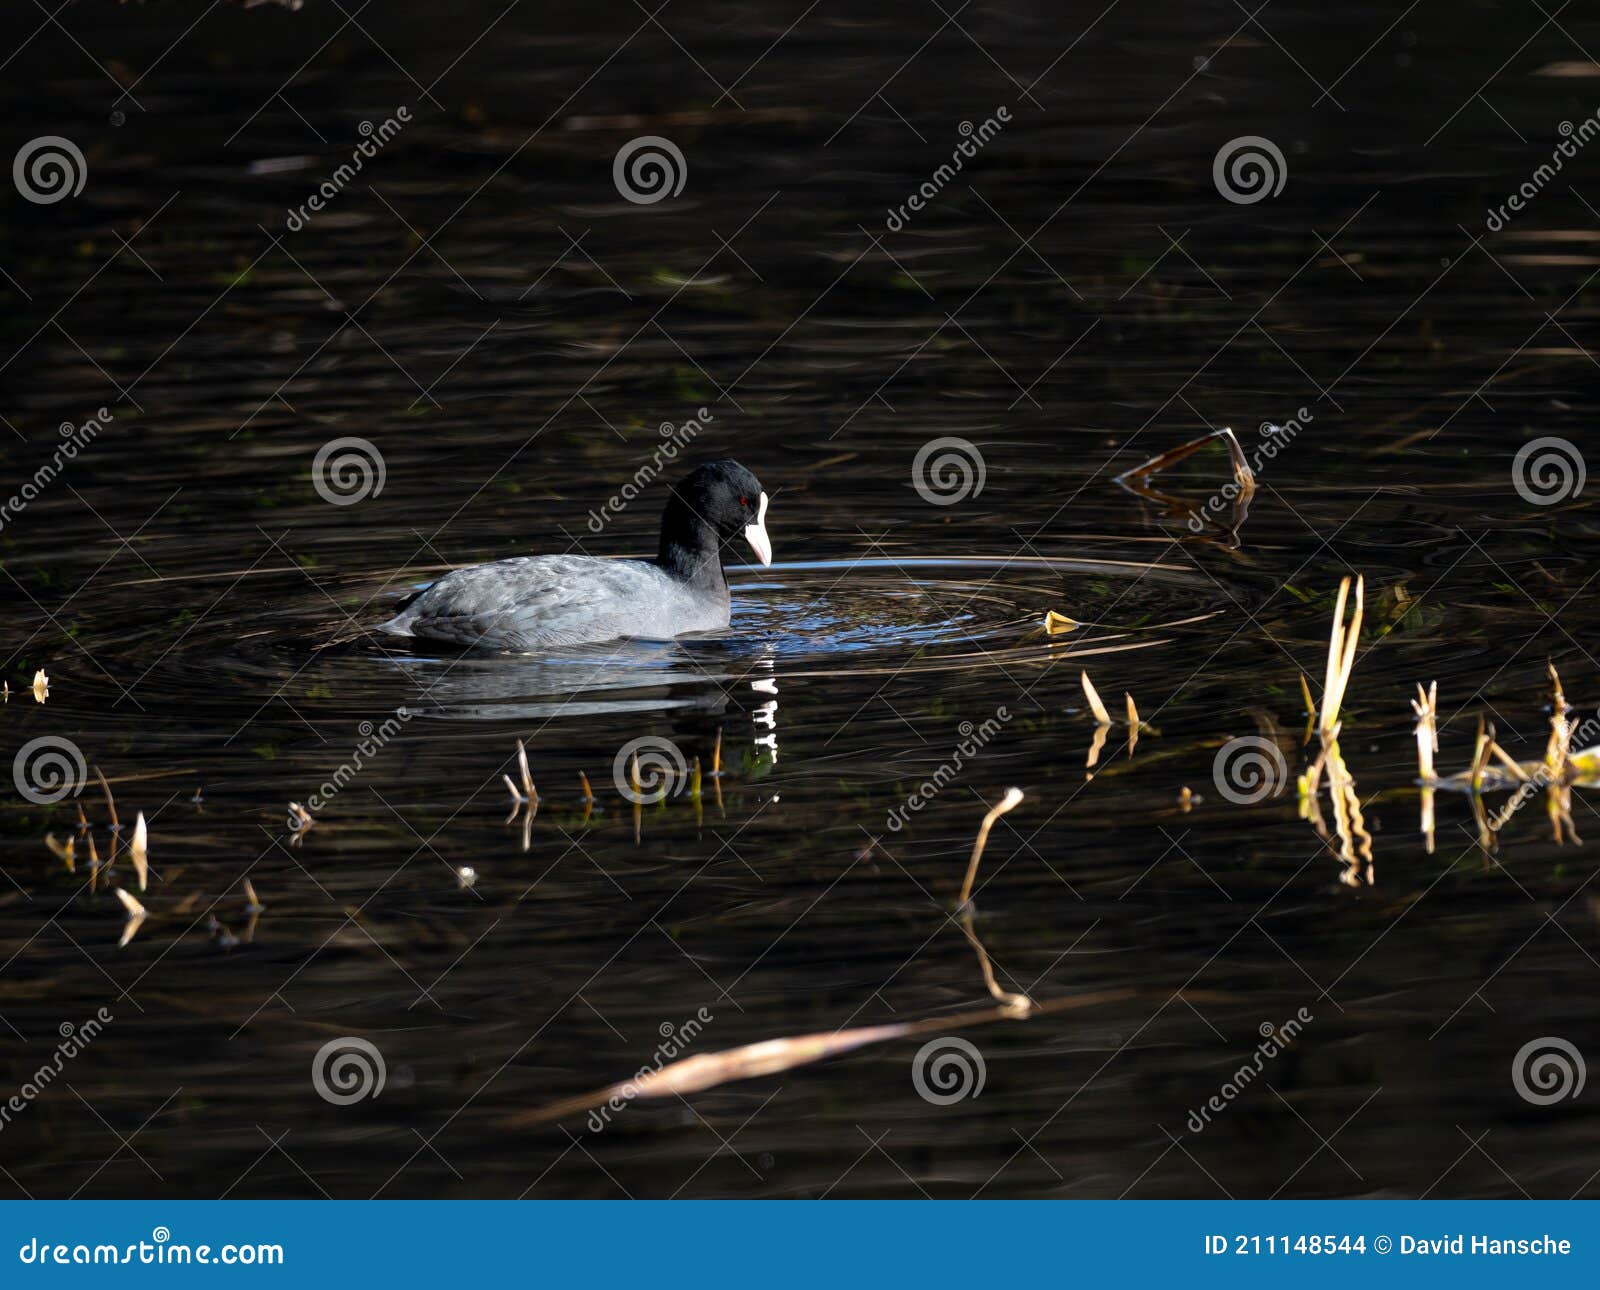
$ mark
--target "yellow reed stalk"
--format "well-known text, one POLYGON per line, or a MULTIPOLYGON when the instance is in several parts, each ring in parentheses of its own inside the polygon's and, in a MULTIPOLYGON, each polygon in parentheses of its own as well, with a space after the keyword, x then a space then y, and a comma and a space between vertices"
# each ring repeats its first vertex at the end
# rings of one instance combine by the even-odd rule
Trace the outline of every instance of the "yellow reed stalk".
POLYGON ((1556 782, 1564 782, 1567 769, 1572 733, 1568 719, 1569 708, 1566 702, 1561 681, 1553 663, 1547 662, 1548 675, 1551 683, 1551 730, 1547 745, 1545 762, 1556 782))
POLYGON ((1080 674, 1082 687, 1097 724, 1107 726, 1111 725, 1111 717, 1085 669, 1080 674))
POLYGON ((1418 682, 1417 698, 1410 702, 1416 718, 1415 733, 1417 744, 1419 775, 1424 784, 1432 784, 1436 779, 1434 758, 1438 750, 1437 711, 1437 681, 1434 680, 1426 692, 1418 682))
POLYGON ((991 829, 996 819, 1012 810, 1024 800, 1024 794, 1021 789, 1014 787, 1007 789, 1003 798, 988 811, 981 822, 969 861, 969 865, 957 904, 965 906, 969 901, 981 858, 991 829))
POLYGON ((1325 740, 1333 738, 1333 731, 1340 723, 1340 711, 1353 670, 1364 612, 1364 577, 1357 576, 1355 604, 1349 623, 1345 624, 1344 617, 1351 581, 1348 576, 1341 580, 1330 636, 1322 707, 1319 719, 1319 730, 1325 740))
POLYGON ((147 887, 148 869, 148 833, 145 818, 142 811, 138 813, 130 850, 130 855, 138 881, 140 892, 145 891, 147 887))
POLYGON ((1520 764, 1514 759, 1496 742, 1491 739, 1489 750, 1494 759, 1499 761, 1508 773, 1514 778, 1524 783, 1529 782, 1530 777, 1520 764))

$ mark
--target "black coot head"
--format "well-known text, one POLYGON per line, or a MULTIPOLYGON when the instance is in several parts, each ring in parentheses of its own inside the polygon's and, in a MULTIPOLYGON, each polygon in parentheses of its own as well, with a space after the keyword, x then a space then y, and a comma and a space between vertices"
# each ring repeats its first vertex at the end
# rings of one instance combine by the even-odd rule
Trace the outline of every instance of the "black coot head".
POLYGON ((719 460, 699 466, 675 487, 674 492, 693 514, 713 530, 721 543, 743 536, 763 566, 771 564, 772 550, 765 526, 768 499, 759 481, 749 470, 732 460, 719 460))

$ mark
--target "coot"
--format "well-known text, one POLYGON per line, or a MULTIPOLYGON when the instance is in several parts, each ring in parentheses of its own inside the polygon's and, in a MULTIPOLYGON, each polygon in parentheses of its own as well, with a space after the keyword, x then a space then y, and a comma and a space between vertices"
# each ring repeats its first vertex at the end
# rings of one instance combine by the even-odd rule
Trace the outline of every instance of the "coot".
POLYGON ((403 603, 399 614, 380 628, 389 633, 451 643, 520 650, 631 637, 657 639, 726 628, 730 621, 730 598, 721 563, 722 544, 742 534, 763 565, 771 564, 772 550, 765 526, 768 498, 754 474, 730 459, 703 464, 672 488, 662 516, 659 553, 654 560, 613 560, 571 554, 511 558, 454 571, 403 603))

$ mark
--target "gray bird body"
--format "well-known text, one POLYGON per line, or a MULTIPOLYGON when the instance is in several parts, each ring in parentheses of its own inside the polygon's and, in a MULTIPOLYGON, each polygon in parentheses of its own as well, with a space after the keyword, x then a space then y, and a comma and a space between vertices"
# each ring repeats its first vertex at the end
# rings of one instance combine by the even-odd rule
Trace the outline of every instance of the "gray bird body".
POLYGON ((404 606, 401 613, 380 628, 391 633, 462 644, 522 650, 631 637, 664 640, 688 633, 726 629, 730 621, 730 601, 725 582, 684 583, 653 562, 570 555, 548 555, 507 559, 458 570, 444 576, 404 606))
POLYGON ((653 560, 614 560, 569 554, 510 558, 454 571, 399 606, 398 614, 379 628, 392 634, 471 646, 522 651, 633 638, 659 640, 726 629, 730 622, 730 599, 721 563, 725 543, 742 536, 764 566, 772 561, 771 543, 764 524, 769 500, 756 477, 735 461, 721 460, 698 467, 670 490, 662 515, 658 556, 653 560))

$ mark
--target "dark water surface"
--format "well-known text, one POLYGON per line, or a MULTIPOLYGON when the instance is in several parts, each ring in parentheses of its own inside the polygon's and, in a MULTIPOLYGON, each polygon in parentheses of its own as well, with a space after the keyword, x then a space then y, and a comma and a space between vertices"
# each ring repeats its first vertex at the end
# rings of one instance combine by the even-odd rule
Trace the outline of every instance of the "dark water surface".
MULTIPOLYGON (((83 193, 49 206, 4 191, 0 460, 9 497, 100 407, 104 429, 2 527, 6 767, 35 739, 68 740, 150 827, 148 918, 119 950, 127 857, 91 885, 85 835, 70 873, 44 842, 76 833, 74 802, 32 803, 8 783, 0 823, 0 1096, 30 1084, 65 1032, 105 1008, 113 1020, 0 1125, 0 1194, 132 1196, 1488 1196, 1600 1194, 1596 1091, 1542 1105, 1518 1095, 1512 1063, 1526 1042, 1555 1036, 1600 1061, 1600 852, 1554 842, 1541 804, 1516 814, 1486 856, 1466 797, 1441 794, 1432 854, 1420 835, 1409 700, 1418 681, 1440 684, 1441 770, 1466 766, 1481 715, 1516 757, 1542 755, 1550 658, 1581 717, 1600 705, 1593 492, 1518 490, 1515 453, 1544 436, 1587 452, 1596 418, 1600 141, 1577 145, 1600 100, 1594 14, 1507 4, 1205 5, 731 6, 312 4, 303 10, 69 5, 58 27, 19 5, 5 31, 5 152, 59 134, 87 158, 83 193), (592 532, 590 518, 691 418, 694 455, 735 455, 766 483, 776 564, 730 570, 736 613, 727 638, 505 658, 382 648, 358 631, 447 567, 529 551, 653 551, 660 481, 592 532), (1043 1002, 1120 991, 1102 1004, 958 1030, 984 1067, 982 1092, 939 1105, 913 1085, 922 1036, 620 1112, 598 1133, 578 1115, 535 1127, 514 1118, 649 1066, 672 1028, 694 1054, 790 1035, 972 1012, 990 998, 954 906, 977 821, 1011 784, 1028 795, 992 832, 973 924, 1003 986, 1043 1002), (1365 575, 1368 613, 1341 739, 1372 836, 1373 864, 1356 879, 1298 810, 1303 670, 1319 690, 1334 591, 1345 573, 1365 575), (1256 450, 1262 422, 1303 424, 1271 457, 1236 543, 1111 482, 1139 460, 1222 424, 1256 450), (645 737, 709 768, 720 736, 724 777, 635 811, 616 786, 618 751, 645 737), (621 200, 612 158, 637 135, 666 136, 686 158, 683 192, 651 205, 621 200), (1247 134, 1272 139, 1288 170, 1279 195, 1237 205, 1212 180, 1217 150, 1247 134), (347 1035, 375 1045, 387 1075, 380 1095, 335 1105, 312 1082, 318 1050, 347 1035), (1239 735, 1273 741, 1288 771, 1278 795, 1236 804, 1214 782, 1218 750, 1239 735), (382 491, 333 505, 314 486, 317 450, 354 435, 382 455, 382 491), (983 487, 933 505, 912 484, 919 450, 954 436, 983 487), (1126 691, 1149 724, 1131 757, 1120 725, 1088 778, 1084 666, 1119 717, 1126 691), (1192 1113, 1303 1008, 1302 1032, 1195 1132, 1192 1113), (298 231, 289 219, 386 119, 400 128, 298 231), (1484 220, 1549 160, 1570 122, 1576 155, 1496 232, 1484 220), (505 815, 519 737, 542 798, 530 827, 505 815), (990 138, 944 181, 965 121, 990 138), (301 839, 286 809, 329 797, 301 839), (933 198, 884 227, 925 182, 933 198), (1047 637, 1047 609, 1082 625, 1047 637)), ((1220 449, 1161 478, 1195 505, 1228 478, 1220 449)), ((80 798, 103 859, 111 840, 93 772, 80 798)), ((1600 837, 1593 796, 1572 799, 1577 834, 1600 837)))

